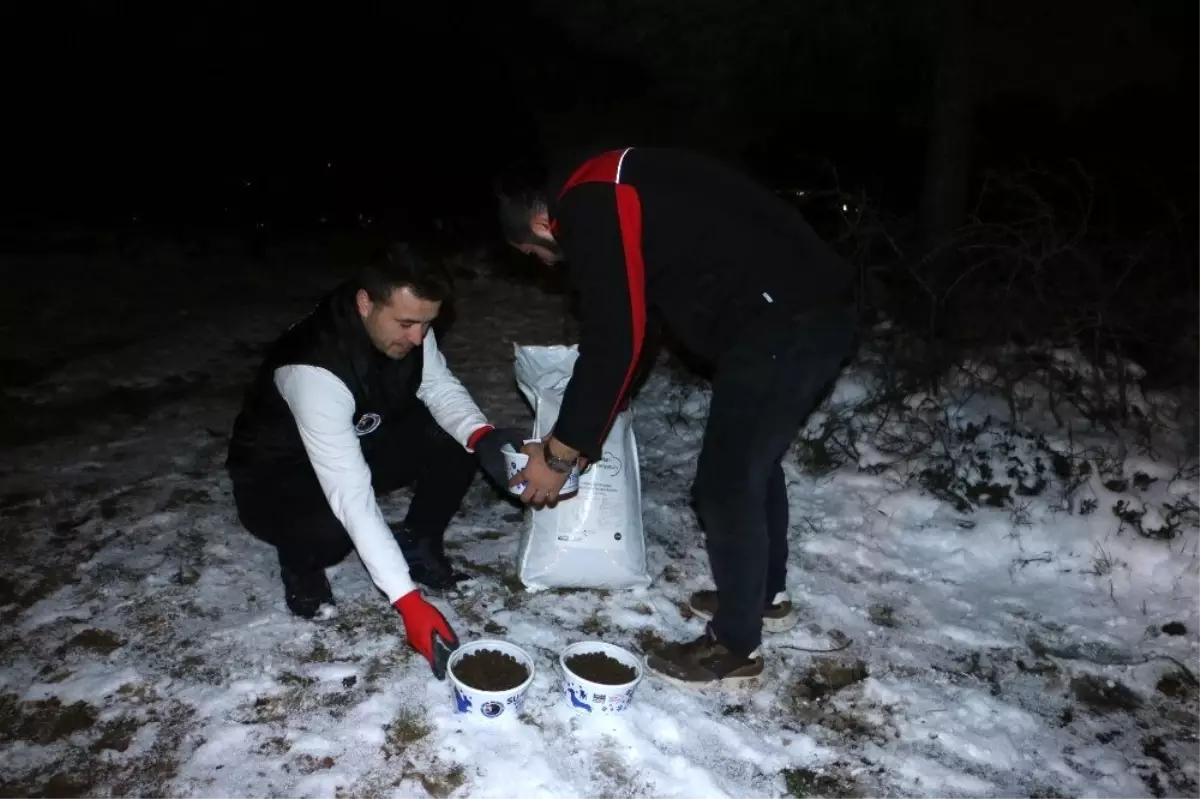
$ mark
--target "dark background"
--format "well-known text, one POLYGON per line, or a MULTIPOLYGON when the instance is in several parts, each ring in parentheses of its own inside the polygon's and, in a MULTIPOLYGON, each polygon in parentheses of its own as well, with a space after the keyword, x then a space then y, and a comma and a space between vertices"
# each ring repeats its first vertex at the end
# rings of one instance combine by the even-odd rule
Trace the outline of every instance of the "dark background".
POLYGON ((1197 184, 1197 4, 1180 0, 971 0, 965 3, 812 0, 646 0, 639 2, 521 0, 517 2, 299 6, 212 2, 152 6, 120 3, 47 4, 31 12, 5 11, 7 121, 5 215, 32 221, 251 223, 282 229, 418 209, 437 216, 472 210, 483 200, 488 172, 519 145, 596 139, 698 146, 739 161, 781 185, 811 180, 823 160, 836 165, 844 187, 863 188, 901 214, 919 207, 941 100, 958 97, 960 134, 949 134, 963 178, 1018 159, 1076 159, 1112 186, 1112 199, 1128 215, 1160 200, 1194 204, 1197 184), (938 66, 949 63, 961 81, 938 82, 938 66), (953 10, 970 7, 963 25, 953 10))

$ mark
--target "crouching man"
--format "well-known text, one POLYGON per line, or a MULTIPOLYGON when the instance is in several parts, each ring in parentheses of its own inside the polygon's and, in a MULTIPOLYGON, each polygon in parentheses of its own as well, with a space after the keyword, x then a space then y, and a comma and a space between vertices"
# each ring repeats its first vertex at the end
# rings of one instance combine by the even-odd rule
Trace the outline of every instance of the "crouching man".
POLYGON ((461 504, 479 465, 498 487, 507 483, 501 449, 506 442, 521 448, 521 431, 493 428, 447 365, 430 328, 452 288, 448 274, 412 249, 398 244, 381 260, 329 293, 311 314, 290 328, 272 345, 235 421, 227 462, 240 521, 255 536, 277 547, 286 604, 295 615, 309 619, 334 598, 324 571, 356 549, 372 580, 401 614, 409 641, 429 662, 439 680, 444 676, 445 660, 458 641, 443 615, 423 598, 416 585, 448 590, 466 576, 455 570, 443 551, 444 532, 461 504), (411 506, 399 531, 390 530, 375 497, 412 484, 411 506))

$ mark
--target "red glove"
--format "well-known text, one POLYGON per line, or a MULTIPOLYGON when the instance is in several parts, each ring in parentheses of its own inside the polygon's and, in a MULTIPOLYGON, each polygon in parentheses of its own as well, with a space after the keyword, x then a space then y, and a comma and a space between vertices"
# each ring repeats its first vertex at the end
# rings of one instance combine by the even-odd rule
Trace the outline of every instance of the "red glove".
POLYGON ((444 679, 449 656, 459 645, 458 638, 440 611, 422 597, 419 590, 414 589, 397 600, 394 605, 402 617, 407 638, 411 646, 428 660, 435 676, 439 681, 444 679))

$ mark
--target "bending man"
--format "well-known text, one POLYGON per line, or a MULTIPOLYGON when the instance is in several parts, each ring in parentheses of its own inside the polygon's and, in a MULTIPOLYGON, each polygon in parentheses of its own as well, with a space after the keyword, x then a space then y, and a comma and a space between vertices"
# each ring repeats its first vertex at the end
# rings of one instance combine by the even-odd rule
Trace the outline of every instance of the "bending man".
POLYGON ((579 355, 553 432, 519 478, 529 482, 523 498, 532 504, 555 503, 567 473, 579 458, 594 460, 639 371, 651 319, 660 319, 684 346, 714 367, 712 402, 692 494, 705 535, 716 589, 691 596, 691 609, 712 621, 696 641, 669 644, 647 656, 649 669, 690 685, 754 678, 764 671, 760 648, 762 629, 787 630, 796 619, 786 592, 788 509, 781 458, 853 346, 854 328, 850 269, 816 235, 798 211, 741 173, 694 153, 652 148, 625 148, 567 156, 546 170, 518 168, 498 182, 501 221, 509 244, 550 264, 565 262, 578 297, 581 321, 579 355))

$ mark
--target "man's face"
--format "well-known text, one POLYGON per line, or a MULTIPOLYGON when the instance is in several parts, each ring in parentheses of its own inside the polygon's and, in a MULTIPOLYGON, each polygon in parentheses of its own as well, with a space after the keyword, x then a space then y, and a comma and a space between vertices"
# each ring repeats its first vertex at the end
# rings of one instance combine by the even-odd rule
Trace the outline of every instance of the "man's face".
POLYGON ((562 262, 565 258, 564 252, 553 236, 547 214, 543 213, 534 216, 531 221, 530 234, 525 240, 518 242, 509 241, 509 244, 524 254, 536 256, 543 264, 554 265, 562 262))
POLYGON ((441 302, 423 299, 413 294, 410 288, 404 287, 394 290, 387 303, 372 302, 366 291, 359 290, 356 297, 357 307, 369 336, 377 348, 389 358, 402 359, 410 353, 413 348, 421 346, 430 326, 440 312, 441 302))

